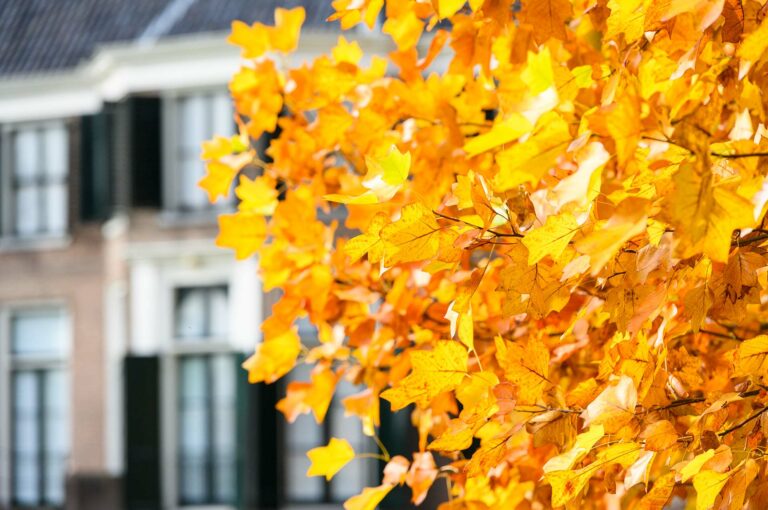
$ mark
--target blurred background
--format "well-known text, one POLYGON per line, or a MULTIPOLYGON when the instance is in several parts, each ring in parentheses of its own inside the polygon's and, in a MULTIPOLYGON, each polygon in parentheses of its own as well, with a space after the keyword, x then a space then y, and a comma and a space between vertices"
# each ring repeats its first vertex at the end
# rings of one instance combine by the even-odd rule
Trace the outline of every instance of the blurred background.
MULTIPOLYGON (((216 215, 234 207, 233 201, 212 207, 196 184, 203 174, 199 144, 213 134, 232 134, 235 122, 226 84, 239 65, 239 50, 225 42, 232 19, 272 24, 274 7, 305 6, 307 15, 299 50, 291 59, 292 65, 329 51, 337 42, 337 25, 324 23, 331 10, 330 1, 217 0, 0 0, 0 505, 1 509, 154 510, 192 509, 333 508, 365 486, 378 485, 381 466, 377 460, 356 460, 327 485, 322 478, 306 479, 306 449, 327 443, 330 436, 346 437, 358 451, 375 450, 356 418, 345 418, 340 399, 356 389, 340 387, 325 424, 318 426, 306 415, 289 428, 274 407, 286 384, 249 386, 240 365, 259 339, 259 326, 275 296, 262 294, 255 260, 234 263, 232 253, 215 247, 216 215)), ((405 412, 393 417, 384 412, 381 436, 393 454, 414 451, 405 412)), ((392 47, 378 32, 362 28, 354 34, 366 51, 384 54, 392 47)), ((394 492, 384 506, 403 509, 408 499, 394 492)), ((300 325, 305 344, 313 343, 314 331, 309 323, 300 325)), ((307 380, 309 371, 298 367, 289 378, 307 380)))

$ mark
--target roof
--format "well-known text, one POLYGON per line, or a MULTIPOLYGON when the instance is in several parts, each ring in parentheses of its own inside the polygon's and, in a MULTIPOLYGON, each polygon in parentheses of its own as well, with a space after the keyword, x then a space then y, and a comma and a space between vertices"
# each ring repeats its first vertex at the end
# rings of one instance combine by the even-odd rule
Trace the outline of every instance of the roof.
POLYGON ((48 0, 0 0, 0 78, 21 75, 39 74, 72 68, 90 57, 98 46, 110 43, 154 44, 157 40, 167 37, 228 30, 232 20, 239 19, 250 23, 258 21, 272 24, 274 8, 304 6, 308 12, 304 27, 319 29, 327 26, 324 21, 332 12, 328 0, 48 0))

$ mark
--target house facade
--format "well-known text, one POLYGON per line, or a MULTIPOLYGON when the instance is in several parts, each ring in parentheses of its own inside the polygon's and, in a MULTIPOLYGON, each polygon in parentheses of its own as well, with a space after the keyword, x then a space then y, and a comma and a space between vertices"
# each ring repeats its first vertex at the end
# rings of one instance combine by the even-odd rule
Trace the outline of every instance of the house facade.
MULTIPOLYGON (((235 206, 232 202, 212 206, 196 185, 204 170, 199 158, 200 142, 214 134, 232 133, 234 126, 226 85, 240 63, 238 50, 224 42, 231 19, 271 22, 275 6, 305 5, 308 17, 295 63, 332 48, 338 35, 324 25, 330 3, 321 1, 185 0, 77 0, 73 2, 1 0, 0 5, 0 509, 135 510, 297 508, 339 507, 341 501, 378 481, 379 464, 369 459, 341 472, 331 484, 303 477, 309 464, 303 452, 336 436, 345 437, 360 450, 372 447, 355 418, 346 418, 338 400, 356 389, 342 386, 322 428, 304 416, 289 428, 274 407, 282 392, 279 384, 249 386, 240 365, 259 340, 259 324, 270 312, 272 297, 262 293, 255 260, 235 262, 231 254, 214 246, 217 214, 235 206)), ((383 435, 388 444, 403 444, 406 415, 384 415, 383 435)), ((386 51, 385 43, 371 34, 360 43, 386 51)), ((310 324, 299 328, 308 343, 314 335, 310 324)), ((388 505, 401 509, 405 503, 396 493, 388 505)), ((300 367, 290 377, 306 378, 300 367)))

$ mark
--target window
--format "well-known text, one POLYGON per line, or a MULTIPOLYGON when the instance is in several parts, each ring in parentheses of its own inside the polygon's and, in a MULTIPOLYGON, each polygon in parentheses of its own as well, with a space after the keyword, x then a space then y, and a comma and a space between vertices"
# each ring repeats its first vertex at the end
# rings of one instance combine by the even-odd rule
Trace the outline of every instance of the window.
MULTIPOLYGON (((343 380, 339 383, 323 424, 318 426, 311 415, 302 415, 292 424, 286 424, 284 437, 286 457, 286 464, 284 473, 285 497, 288 503, 308 504, 327 503, 339 503, 360 492, 365 487, 376 483, 374 479, 374 460, 369 459, 355 460, 335 475, 331 482, 327 483, 323 477, 305 477, 310 464, 306 452, 311 448, 327 445, 331 437, 344 438, 349 442, 357 453, 373 451, 375 447, 371 439, 363 434, 362 426, 358 417, 344 417, 345 410, 341 402, 344 398, 362 390, 343 380)), ((299 332, 305 345, 317 344, 316 331, 308 320, 299 320, 299 332)), ((290 379, 305 381, 309 380, 311 367, 305 364, 296 367, 290 374, 290 379)))
POLYGON ((7 154, 3 161, 4 165, 2 184, 3 190, 1 202, 5 202, 1 212, 2 218, 2 235, 24 238, 63 236, 66 232, 68 221, 68 195, 67 191, 68 163, 67 130, 64 122, 48 122, 26 125, 14 128, 7 132, 4 148, 7 154))
POLYGON ((165 208, 182 212, 211 210, 214 206, 208 202, 207 194, 196 184, 204 175, 204 163, 200 160, 201 143, 215 135, 229 136, 234 133, 233 107, 226 91, 214 91, 184 94, 168 99, 166 105, 166 137, 171 143, 166 149, 165 208))
POLYGON ((68 350, 68 327, 66 314, 61 310, 52 308, 18 310, 10 315, 10 433, 11 492, 13 503, 18 507, 58 507, 63 506, 66 465, 69 452, 69 395, 66 362, 68 350))
POLYGON ((221 505, 234 504, 236 499, 236 378, 240 376, 238 369, 238 360, 227 346, 226 326, 227 316, 227 288, 222 286, 177 288, 175 292, 174 347, 176 362, 176 376, 178 505, 182 506, 195 505, 221 505))

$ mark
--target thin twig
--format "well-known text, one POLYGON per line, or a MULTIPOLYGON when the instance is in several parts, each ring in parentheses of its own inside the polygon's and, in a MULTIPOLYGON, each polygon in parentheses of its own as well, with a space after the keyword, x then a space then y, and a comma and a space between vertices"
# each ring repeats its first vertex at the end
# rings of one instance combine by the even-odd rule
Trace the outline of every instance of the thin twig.
POLYGON ((756 412, 752 415, 741 422, 733 426, 718 434, 719 437, 723 437, 736 430, 742 427, 755 419, 759 417, 768 410, 768 406, 766 406, 756 412))

